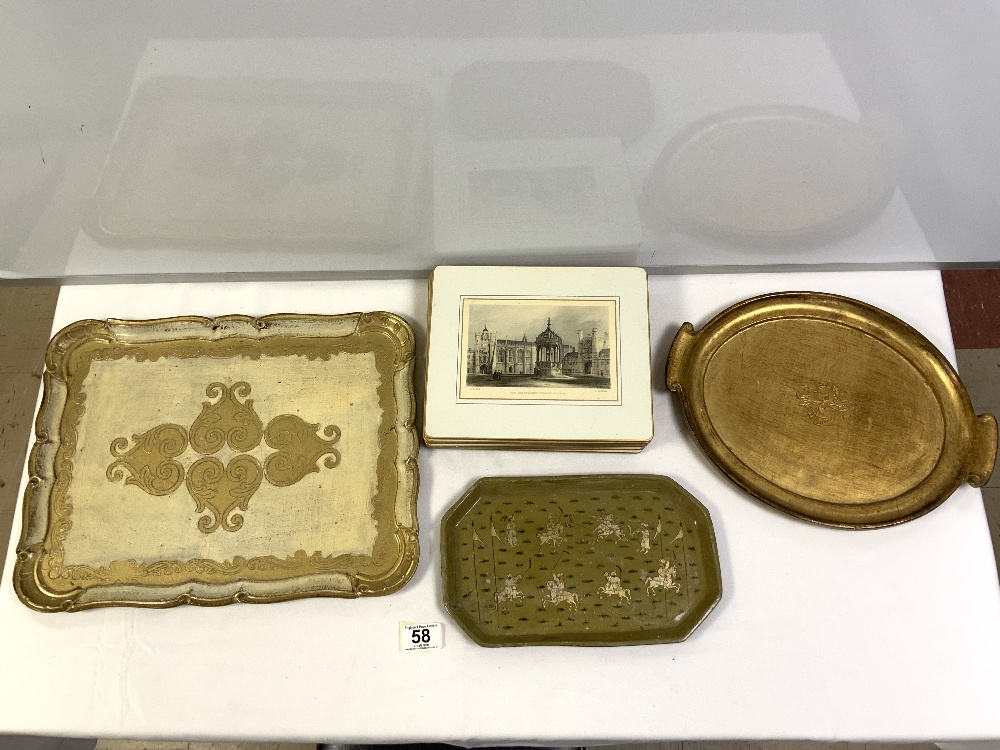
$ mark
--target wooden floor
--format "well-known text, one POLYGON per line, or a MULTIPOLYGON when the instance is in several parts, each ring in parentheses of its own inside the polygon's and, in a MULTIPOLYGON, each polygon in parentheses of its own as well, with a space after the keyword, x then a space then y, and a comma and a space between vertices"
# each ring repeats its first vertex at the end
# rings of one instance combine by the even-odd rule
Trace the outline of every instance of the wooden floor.
MULTIPOLYGON (((28 441, 33 432, 33 418, 43 370, 44 350, 50 335, 58 288, 51 286, 0 286, 0 550, 6 552, 14 513, 19 504, 17 496, 22 475, 28 441)), ((4 555, 0 553, 0 575, 4 564, 4 555)))
MULTIPOLYGON (((44 349, 49 337, 58 290, 50 286, 0 286, 0 550, 6 550, 15 509, 19 508, 18 492, 42 375, 44 349)), ((969 387, 976 410, 1000 414, 1000 271, 961 271, 944 273, 945 289, 955 337, 960 372, 969 387), (997 334, 993 339, 985 331, 997 334)), ((25 738, 0 735, 0 750, 149 750, 312 750, 316 745, 261 743, 152 742, 125 740, 62 740, 54 738, 25 738)), ((757 742, 682 742, 610 746, 615 750, 803 750, 938 750, 933 744, 888 745, 882 744, 761 741, 757 742)), ((983 491, 995 547, 1000 553, 1000 470, 983 491)), ((322 749, 354 750, 357 746, 322 745, 322 749)), ((1000 743, 987 743, 992 750, 1000 750, 1000 743)), ((0 555, 0 575, 4 562, 0 555)))
POLYGON ((315 750, 316 745, 280 743, 219 743, 179 742, 148 742, 125 740, 99 740, 95 746, 95 750, 315 750))

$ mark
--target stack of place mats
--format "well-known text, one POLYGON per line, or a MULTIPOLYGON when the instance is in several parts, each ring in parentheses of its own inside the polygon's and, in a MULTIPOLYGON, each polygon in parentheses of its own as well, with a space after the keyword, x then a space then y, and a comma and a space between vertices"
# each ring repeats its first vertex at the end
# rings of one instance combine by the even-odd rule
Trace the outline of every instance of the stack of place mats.
POLYGON ((430 277, 428 340, 423 436, 427 446, 451 448, 614 452, 637 453, 650 441, 653 435, 650 368, 647 282, 645 270, 631 268, 498 267, 441 266, 430 277))
POLYGON ((428 447, 439 448, 455 448, 492 450, 542 450, 568 452, 639 453, 648 444, 649 440, 621 442, 609 441, 557 441, 535 440, 457 440, 432 438, 425 433, 424 442, 428 447))

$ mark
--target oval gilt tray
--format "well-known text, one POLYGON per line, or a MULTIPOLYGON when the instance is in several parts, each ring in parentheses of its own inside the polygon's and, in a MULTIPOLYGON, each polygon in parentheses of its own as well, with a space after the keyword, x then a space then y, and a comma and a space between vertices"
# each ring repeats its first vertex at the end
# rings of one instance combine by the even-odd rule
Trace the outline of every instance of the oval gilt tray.
POLYGON ((997 424, 992 414, 976 416, 965 388, 944 356, 916 330, 880 309, 846 297, 810 292, 789 292, 753 298, 725 310, 697 332, 686 322, 674 339, 667 365, 666 386, 680 395, 688 423, 703 450, 737 484, 766 503, 804 519, 841 527, 871 528, 909 521, 940 505, 964 480, 977 487, 990 478, 997 450, 997 424))
POLYGON ((666 477, 647 475, 597 475, 585 476, 482 478, 448 512, 442 522, 442 559, 446 608, 468 635, 480 645, 617 645, 684 641, 721 598, 721 577, 713 527, 706 508, 676 483, 666 477))

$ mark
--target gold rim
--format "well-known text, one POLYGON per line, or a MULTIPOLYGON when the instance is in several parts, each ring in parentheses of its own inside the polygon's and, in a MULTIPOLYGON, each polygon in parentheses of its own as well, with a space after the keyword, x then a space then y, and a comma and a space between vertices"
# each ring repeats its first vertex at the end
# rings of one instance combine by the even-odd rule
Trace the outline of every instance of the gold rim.
MULTIPOLYGON (((948 361, 926 338, 904 322, 875 307, 846 297, 812 292, 789 292, 762 296, 741 302, 722 312, 697 333, 689 322, 684 324, 675 337, 668 359, 666 385, 681 397, 687 422, 700 446, 724 473, 750 494, 783 511, 807 520, 845 528, 875 528, 913 520, 938 506, 965 481, 977 487, 989 480, 997 452, 997 425, 992 414, 976 415, 964 386, 948 361), (779 321, 835 325, 885 347, 885 361, 902 362, 912 370, 906 382, 924 383, 940 414, 940 440, 923 440, 921 463, 931 468, 911 486, 876 498, 845 484, 839 496, 813 497, 803 492, 801 476, 818 476, 831 462, 831 453, 812 437, 817 433, 809 426, 785 425, 805 447, 799 461, 791 461, 787 455, 763 455, 759 448, 752 462, 739 457, 748 453, 728 435, 723 437, 716 423, 725 420, 711 397, 711 379, 740 378, 741 372, 708 372, 722 346, 758 326, 779 321)), ((838 367, 852 366, 850 352, 841 352, 838 367)), ((857 436, 860 426, 848 424, 844 434, 857 436)), ((827 335, 831 327, 816 325, 818 336, 827 335)), ((877 484, 881 479, 872 471, 871 482, 877 484)), ((833 407, 847 411, 847 407, 833 402, 833 407)), ((799 340, 794 345, 809 345, 799 340)))
MULTIPOLYGON (((236 315, 217 318, 185 317, 139 321, 79 321, 63 329, 52 340, 46 354, 43 401, 36 420, 36 440, 29 457, 29 477, 24 500, 23 525, 14 572, 15 590, 24 604, 39 611, 68 611, 104 606, 172 607, 180 604, 219 605, 237 602, 271 602, 316 596, 351 597, 388 594, 404 585, 415 571, 419 554, 416 502, 418 483, 417 453, 419 441, 414 424, 415 404, 413 392, 414 336, 407 322, 392 313, 376 312, 334 316, 280 314, 257 318, 236 315), (302 551, 286 557, 235 557, 222 561, 181 557, 144 563, 121 559, 99 568, 64 565, 63 542, 73 523, 73 505, 87 500, 75 495, 70 499, 80 419, 86 408, 82 384, 93 362, 103 360, 237 355, 246 356, 301 354, 325 360, 335 353, 373 353, 380 376, 375 395, 382 412, 381 424, 372 428, 396 439, 379 441, 376 496, 370 499, 379 532, 370 555, 323 556, 302 551)), ((310 438, 320 447, 307 457, 309 462, 330 454, 326 467, 335 467, 340 455, 332 448, 337 439, 310 438)), ((294 484, 299 478, 274 475, 283 486, 294 484)), ((118 458, 108 471, 129 457, 115 453, 118 458)))

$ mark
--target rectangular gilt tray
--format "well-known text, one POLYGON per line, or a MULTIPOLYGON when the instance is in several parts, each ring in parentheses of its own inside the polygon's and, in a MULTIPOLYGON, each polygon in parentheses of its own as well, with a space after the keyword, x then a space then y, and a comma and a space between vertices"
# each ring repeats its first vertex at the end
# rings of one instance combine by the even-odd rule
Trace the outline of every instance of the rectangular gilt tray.
POLYGON ((314 596, 352 596, 388 594, 408 581, 417 564, 417 438, 413 425, 413 332, 395 315, 380 312, 335 316, 273 315, 265 317, 175 318, 144 321, 79 321, 58 332, 47 349, 43 400, 36 424, 37 441, 30 454, 22 532, 15 569, 15 588, 24 604, 44 612, 116 605, 157 607, 275 601, 314 596))

